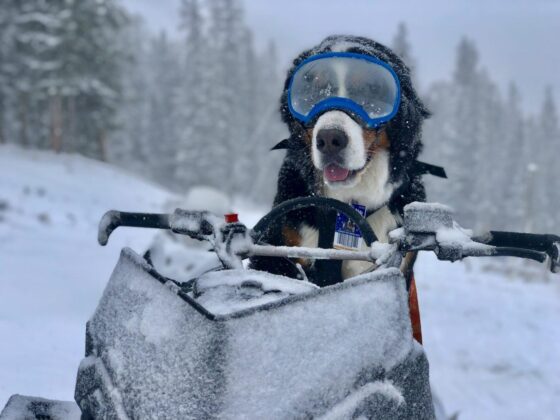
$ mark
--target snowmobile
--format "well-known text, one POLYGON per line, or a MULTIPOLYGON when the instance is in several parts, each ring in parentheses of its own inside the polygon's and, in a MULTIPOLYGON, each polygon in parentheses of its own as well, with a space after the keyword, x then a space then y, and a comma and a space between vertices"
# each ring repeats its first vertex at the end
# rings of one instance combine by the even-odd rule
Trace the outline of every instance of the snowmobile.
POLYGON ((96 310, 86 327, 86 354, 78 370, 74 403, 14 395, 0 415, 1 420, 20 418, 43 419, 217 418, 430 419, 438 418, 430 389, 428 361, 421 345, 413 339, 408 304, 409 284, 398 268, 406 251, 432 251, 441 260, 454 261, 469 257, 511 256, 531 259, 547 264, 552 272, 560 272, 560 236, 492 231, 477 237, 454 222, 451 210, 439 204, 413 203, 405 207, 403 227, 390 232, 390 243, 379 243, 367 221, 351 206, 329 198, 308 197, 291 200, 277 206, 251 229, 239 222, 236 215, 226 215, 225 220, 208 212, 177 209, 173 214, 152 214, 111 211, 105 214, 99 226, 98 242, 104 246, 115 229, 122 226, 164 229, 210 243, 221 264, 221 269, 210 271, 184 283, 163 276, 143 257, 125 247, 96 310), (289 212, 311 207, 317 211, 342 213, 356 225, 368 247, 366 251, 275 246, 262 243, 263 234, 289 212), (336 284, 320 287, 308 281, 300 265, 300 280, 249 269, 243 261, 254 256, 296 259, 370 261, 376 269, 336 284))

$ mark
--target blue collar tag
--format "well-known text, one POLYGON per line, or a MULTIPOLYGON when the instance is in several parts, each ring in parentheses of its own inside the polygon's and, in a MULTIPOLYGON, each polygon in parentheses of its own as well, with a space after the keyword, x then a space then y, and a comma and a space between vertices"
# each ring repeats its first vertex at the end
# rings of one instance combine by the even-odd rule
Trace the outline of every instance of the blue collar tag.
MULTIPOLYGON (((339 212, 336 219, 335 230, 333 245, 334 249, 359 250, 362 246, 363 240, 361 232, 357 225, 353 222, 345 215, 339 212)), ((365 218, 366 214, 366 207, 362 205, 352 203, 352 207, 365 218)))

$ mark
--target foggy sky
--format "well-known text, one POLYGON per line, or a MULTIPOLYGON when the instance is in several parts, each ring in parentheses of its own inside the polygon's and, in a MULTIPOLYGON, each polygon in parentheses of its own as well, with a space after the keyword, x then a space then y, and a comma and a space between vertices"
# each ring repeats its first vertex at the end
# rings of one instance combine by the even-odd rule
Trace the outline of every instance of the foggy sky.
MULTIPOLYGON (((399 22, 403 21, 407 24, 414 55, 418 63, 418 77, 424 90, 432 81, 450 77, 454 64, 455 48, 462 36, 467 36, 476 42, 479 49, 481 63, 504 91, 510 81, 515 81, 520 88, 525 109, 533 113, 540 108, 545 84, 553 85, 556 99, 560 99, 560 1, 552 0, 398 0, 243 0, 248 24, 254 31, 257 44, 262 46, 271 38, 277 43, 281 67, 286 70, 292 58, 305 48, 311 47, 329 34, 342 33, 367 36, 389 45, 399 22)), ((177 33, 179 0, 122 0, 127 8, 144 16, 150 28, 156 31, 164 29, 171 33, 177 33)))

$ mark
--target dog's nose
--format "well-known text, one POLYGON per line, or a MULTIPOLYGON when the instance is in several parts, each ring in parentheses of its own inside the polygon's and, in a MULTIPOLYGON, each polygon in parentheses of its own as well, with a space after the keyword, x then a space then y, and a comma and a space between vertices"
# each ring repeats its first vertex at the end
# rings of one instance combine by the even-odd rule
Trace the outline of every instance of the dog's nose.
POLYGON ((344 131, 340 129, 336 128, 330 128, 328 129, 321 129, 317 134, 317 139, 316 144, 319 151, 326 154, 335 154, 341 151, 347 146, 348 142, 348 137, 344 131))

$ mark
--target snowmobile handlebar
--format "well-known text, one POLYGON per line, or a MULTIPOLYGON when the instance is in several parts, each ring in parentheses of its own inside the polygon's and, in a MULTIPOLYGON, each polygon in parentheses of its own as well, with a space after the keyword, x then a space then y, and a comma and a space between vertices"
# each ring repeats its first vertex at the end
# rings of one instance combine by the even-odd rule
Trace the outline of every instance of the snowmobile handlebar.
MULTIPOLYGON (((496 256, 507 256, 531 259, 542 263, 547 261, 552 272, 560 272, 560 236, 548 234, 535 234, 491 231, 484 235, 474 236, 454 222, 451 210, 444 206, 425 203, 414 203, 405 207, 403 227, 389 233, 390 244, 381 244, 366 237, 366 244, 374 244, 364 251, 261 245, 257 242, 270 222, 285 214, 286 208, 275 208, 250 230, 240 223, 225 223, 221 218, 205 211, 192 211, 177 209, 171 214, 130 213, 111 210, 104 215, 99 225, 98 240, 101 245, 106 245, 111 234, 116 228, 122 226, 165 229, 200 240, 207 240, 213 243, 215 250, 226 267, 240 266, 240 260, 252 256, 370 261, 379 265, 391 261, 392 266, 399 262, 390 256, 411 251, 433 251, 440 260, 454 261, 469 257, 496 256), (233 246, 234 237, 238 244, 233 246)), ((332 206, 334 202, 343 205, 333 208, 346 212, 348 205, 335 200, 312 197, 312 204, 291 203, 297 209, 316 206, 332 206)), ((348 214, 360 228, 365 224, 363 231, 372 230, 361 215, 348 214)))
POLYGON ((131 227, 169 229, 169 214, 140 213, 124 212, 114 210, 110 210, 104 214, 100 221, 98 229, 98 241, 100 245, 105 246, 108 242, 109 237, 115 229, 122 226, 131 227))
POLYGON ((218 217, 206 211, 190 211, 177 208, 173 214, 157 213, 123 212, 115 210, 111 210, 107 212, 102 216, 98 229, 98 243, 103 246, 107 245, 109 237, 116 228, 120 227, 132 227, 162 229, 167 229, 179 234, 187 235, 196 239, 203 240, 207 237, 214 234, 214 224, 218 217))
MULTIPOLYGON (((98 243, 103 246, 107 244, 109 237, 117 227, 133 227, 167 229, 179 234, 183 234, 201 240, 207 239, 215 233, 223 223, 218 216, 206 211, 193 211, 177 209, 172 214, 140 213, 123 212, 115 210, 111 210, 105 213, 100 222, 98 232, 98 243)), ((271 224, 288 213, 312 207, 328 210, 335 210, 344 214, 356 224, 361 230, 365 243, 369 246, 377 240, 376 236, 371 227, 367 222, 354 208, 347 204, 331 198, 313 197, 303 197, 286 201, 276 206, 257 223, 251 231, 251 235, 254 241, 258 243, 271 224)))

